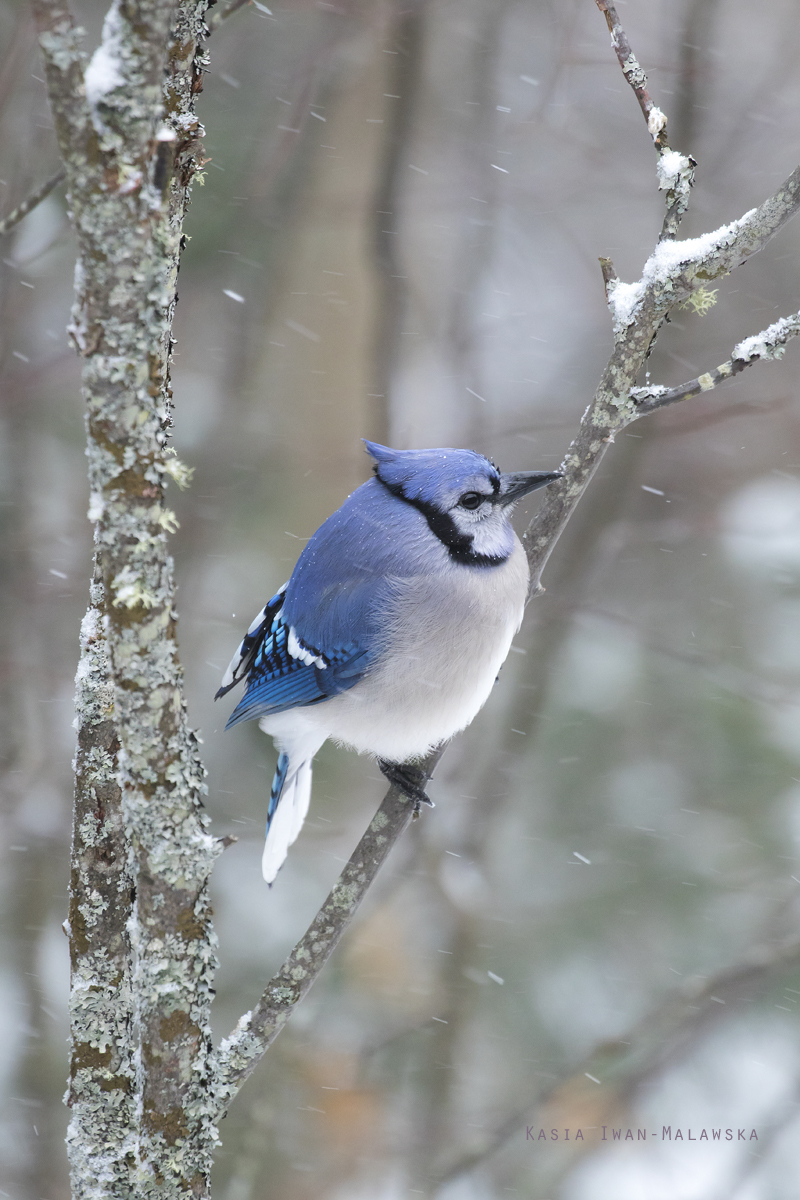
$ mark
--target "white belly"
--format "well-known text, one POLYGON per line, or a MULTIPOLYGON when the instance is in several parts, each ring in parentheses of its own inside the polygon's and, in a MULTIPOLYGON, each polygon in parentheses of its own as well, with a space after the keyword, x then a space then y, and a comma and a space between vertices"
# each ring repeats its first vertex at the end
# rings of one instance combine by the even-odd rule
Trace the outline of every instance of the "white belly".
POLYGON ((452 563, 444 572, 397 581, 393 609, 387 614, 390 633, 386 651, 372 670, 351 690, 322 703, 265 718, 260 725, 280 741, 283 731, 295 738, 304 726, 310 741, 329 737, 354 749, 399 763, 423 757, 427 752, 468 725, 486 701, 522 619, 528 583, 528 565, 521 545, 517 539, 513 554, 501 567, 467 568, 452 563))

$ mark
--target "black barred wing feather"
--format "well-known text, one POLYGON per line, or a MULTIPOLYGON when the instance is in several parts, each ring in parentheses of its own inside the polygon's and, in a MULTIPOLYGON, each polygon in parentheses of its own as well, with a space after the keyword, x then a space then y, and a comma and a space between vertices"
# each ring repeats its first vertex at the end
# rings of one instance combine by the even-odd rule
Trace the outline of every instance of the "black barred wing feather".
POLYGON ((222 696, 243 679, 247 680, 246 693, 227 722, 226 729, 238 723, 300 706, 318 703, 354 686, 363 675, 368 665, 368 653, 354 643, 326 650, 308 644, 281 617, 285 587, 265 607, 251 625, 224 677, 215 699, 222 696))
POLYGON ((256 656, 266 637, 270 636, 278 622, 279 614, 283 605, 286 588, 289 584, 284 584, 253 621, 237 650, 223 677, 221 685, 215 695, 215 700, 223 696, 247 676, 256 656))

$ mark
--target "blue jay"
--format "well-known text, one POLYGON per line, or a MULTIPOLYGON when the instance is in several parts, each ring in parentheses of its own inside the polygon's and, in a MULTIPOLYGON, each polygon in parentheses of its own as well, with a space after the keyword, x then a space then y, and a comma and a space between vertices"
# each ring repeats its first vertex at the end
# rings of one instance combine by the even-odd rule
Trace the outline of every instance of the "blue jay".
POLYGON ((491 461, 473 451, 449 448, 403 451, 364 441, 375 463, 373 478, 355 490, 310 539, 291 576, 254 619, 225 674, 215 699, 246 679, 246 690, 225 728, 253 719, 274 739, 279 756, 270 796, 262 872, 271 885, 302 825, 309 806, 313 757, 327 738, 376 757, 381 771, 416 804, 429 803, 415 762, 469 724, 486 701, 523 616, 529 576, 525 552, 508 519, 517 499, 559 478, 559 472, 501 473, 491 461))

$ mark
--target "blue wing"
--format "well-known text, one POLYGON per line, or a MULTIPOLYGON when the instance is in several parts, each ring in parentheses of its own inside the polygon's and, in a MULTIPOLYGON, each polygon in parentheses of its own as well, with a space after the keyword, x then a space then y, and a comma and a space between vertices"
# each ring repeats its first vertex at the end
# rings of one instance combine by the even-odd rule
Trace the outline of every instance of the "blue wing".
POLYGON ((243 679, 247 681, 245 694, 227 722, 226 727, 296 707, 317 703, 354 686, 362 676, 368 665, 368 651, 352 642, 323 650, 303 640, 283 618, 282 612, 286 589, 282 588, 269 602, 251 625, 227 671, 215 699, 222 696, 243 679))
POLYGON ((289 580, 254 619, 223 679, 218 698, 240 681, 247 680, 246 693, 228 721, 228 726, 300 706, 318 703, 354 686, 370 666, 378 663, 384 642, 384 616, 392 596, 393 580, 425 574, 430 567, 430 536, 425 516, 411 505, 401 504, 374 478, 358 488, 309 540, 289 580))

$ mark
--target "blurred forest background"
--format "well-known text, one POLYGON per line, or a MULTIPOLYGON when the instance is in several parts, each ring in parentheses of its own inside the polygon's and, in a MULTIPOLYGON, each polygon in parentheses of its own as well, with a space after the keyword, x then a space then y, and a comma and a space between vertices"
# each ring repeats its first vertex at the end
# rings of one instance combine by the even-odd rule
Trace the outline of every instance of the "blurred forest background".
MULTIPOLYGON (((437 803, 405 836, 323 976, 224 1120, 214 1188, 218 1200, 487 1200, 513 1194, 544 1200, 780 1200, 797 1195, 800 1083, 798 910, 800 835, 800 347, 790 345, 783 363, 755 367, 729 387, 634 425, 609 453, 557 550, 489 705, 445 755, 430 789, 437 803), (712 1127, 733 1127, 734 1141, 687 1141, 712 1127)), ((240 10, 215 31, 200 110, 210 160, 189 212, 176 330, 174 447, 196 472, 191 490, 170 496, 182 524, 174 542, 190 718, 202 738, 215 831, 238 836, 213 877, 221 960, 215 1028, 225 1035, 311 920, 386 789, 373 763, 327 745, 317 759, 311 816, 272 892, 258 870, 274 751, 255 725, 222 734, 229 706, 211 699, 244 627, 290 572, 306 538, 369 472, 362 435, 400 446, 473 446, 509 469, 556 467, 590 398, 612 342, 597 256, 611 256, 622 279, 637 278, 662 224, 653 148, 593 0, 273 0, 240 10)), ((67 943, 60 927, 66 913, 70 830, 73 679, 91 562, 78 360, 66 342, 75 249, 59 190, 2 241, 0 315, 0 745, 2 780, 0 1007, 0 1198, 66 1200, 67 943)), ((800 148, 800 8, 790 0, 660 0, 626 5, 619 11, 670 125, 671 143, 700 161, 685 237, 716 227, 762 201, 796 165, 800 148)), ((798 308, 800 225, 796 220, 763 253, 722 283, 711 313, 675 312, 650 362, 651 382, 676 385, 727 359, 735 342, 798 308)), ((27 5, 0 0, 0 217, 56 170, 59 162, 27 5)), ((105 6, 76 5, 94 47, 105 6)))

